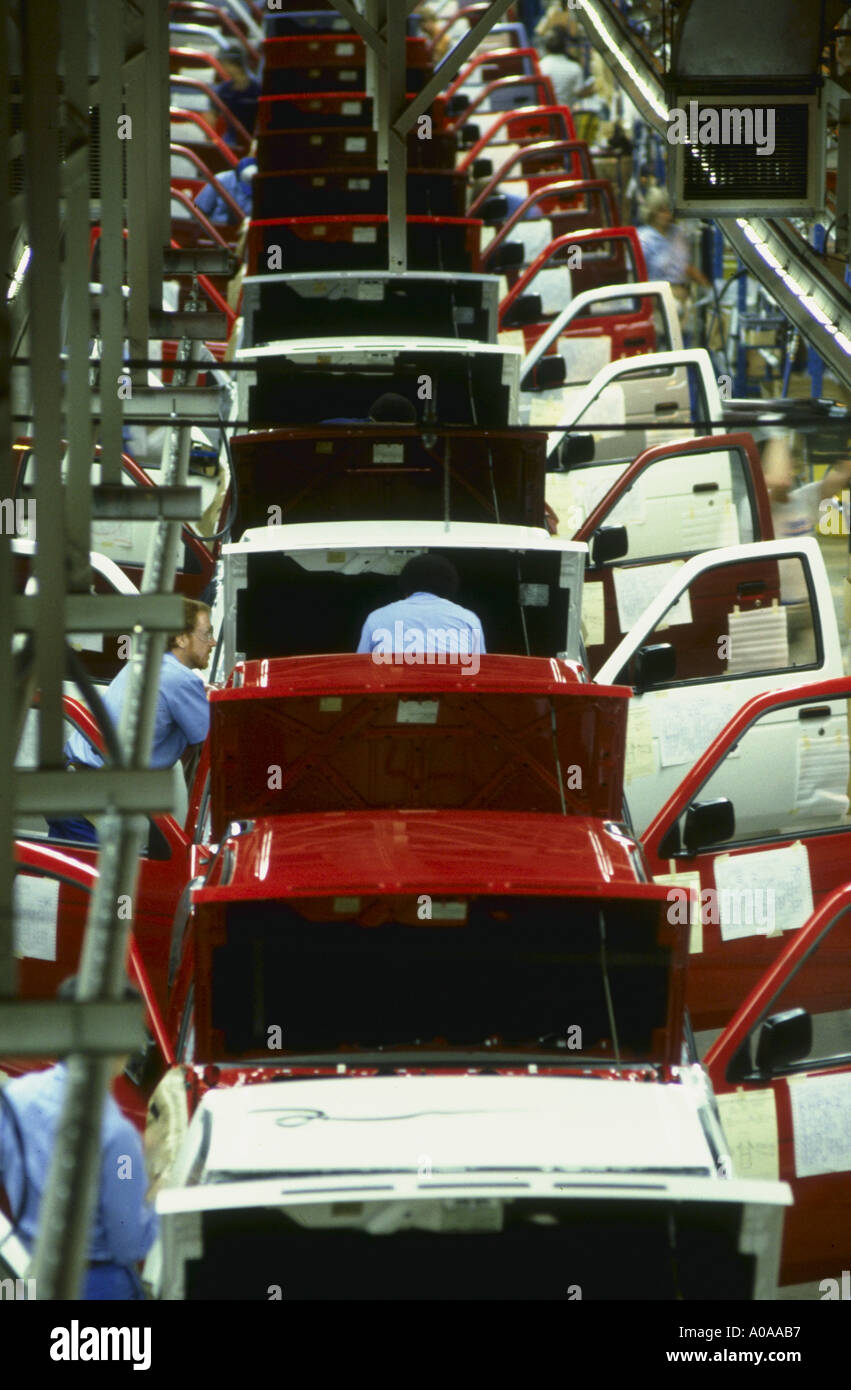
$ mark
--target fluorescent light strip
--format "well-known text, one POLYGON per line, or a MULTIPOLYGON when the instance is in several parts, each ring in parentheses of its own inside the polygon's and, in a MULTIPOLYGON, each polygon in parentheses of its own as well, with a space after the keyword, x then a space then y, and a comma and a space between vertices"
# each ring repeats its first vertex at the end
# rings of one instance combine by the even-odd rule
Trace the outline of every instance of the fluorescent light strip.
POLYGON ((7 292, 7 303, 11 303, 16 297, 20 289, 27 271, 32 255, 30 246, 25 246, 22 252, 11 280, 10 286, 7 292))

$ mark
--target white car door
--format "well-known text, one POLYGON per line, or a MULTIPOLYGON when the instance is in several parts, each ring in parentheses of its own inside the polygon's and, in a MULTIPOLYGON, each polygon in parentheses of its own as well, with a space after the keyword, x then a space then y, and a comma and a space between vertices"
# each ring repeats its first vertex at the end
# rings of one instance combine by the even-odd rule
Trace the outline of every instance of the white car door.
POLYGON ((587 386, 569 385, 552 390, 526 394, 521 423, 549 427, 548 455, 552 455, 567 434, 577 431, 594 435, 596 461, 633 459, 646 448, 712 432, 724 432, 720 394, 711 359, 705 349, 683 349, 619 359, 600 369, 587 386))
MULTIPOLYGON (((636 688, 630 710, 624 786, 634 826, 639 836, 691 766, 736 710, 757 692, 843 676, 843 662, 832 593, 818 543, 812 537, 727 547, 664 565, 623 565, 614 576, 619 625, 627 634, 595 676, 599 684, 628 683, 636 688)), ((744 790, 737 802, 737 816, 756 816, 759 803, 771 791, 761 781, 744 790)))

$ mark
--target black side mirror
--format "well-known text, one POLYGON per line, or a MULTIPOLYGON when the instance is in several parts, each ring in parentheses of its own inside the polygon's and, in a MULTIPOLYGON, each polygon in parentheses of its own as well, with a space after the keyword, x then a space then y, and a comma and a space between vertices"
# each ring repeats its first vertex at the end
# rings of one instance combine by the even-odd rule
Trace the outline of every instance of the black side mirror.
POLYGON ((461 148, 468 148, 477 143, 481 135, 481 131, 479 125, 473 122, 467 122, 460 128, 459 135, 459 144, 461 148))
POLYGON ((485 178, 491 178, 494 172, 492 159, 481 157, 474 161, 471 170, 471 179, 475 181, 485 178))
MULTIPOLYGON (((483 258, 486 273, 498 273, 499 271, 519 268, 523 265, 525 250, 522 243, 506 241, 495 247, 492 254, 488 255, 488 247, 483 258)), ((510 307, 513 311, 514 304, 510 307)))
POLYGON ((795 1008, 771 1016, 762 1024, 756 1050, 756 1068, 760 1074, 770 1074, 791 1064, 808 1058, 812 1045, 812 1020, 810 1014, 802 1008, 795 1008))
POLYGON ((735 813, 733 803, 726 798, 719 798, 704 802, 692 804, 687 810, 683 834, 684 849, 691 855, 708 846, 712 846, 732 838, 735 833, 735 813))
POLYGON ((460 92, 454 95, 448 103, 447 110, 448 114, 453 115, 458 115, 469 107, 470 100, 468 95, 460 92))
POLYGON ((533 370, 526 375, 521 384, 521 388, 525 390, 536 390, 551 389, 565 384, 567 373, 567 366, 563 357, 559 354, 548 354, 539 359, 533 370))
POLYGON ((476 215, 486 223, 500 223, 505 221, 509 214, 509 205, 507 196, 503 194, 492 194, 483 202, 477 210, 476 215))
POLYGON ((633 677, 631 682, 639 695, 652 686, 668 683, 676 677, 676 653, 670 643, 658 643, 639 649, 633 660, 633 677))
POLYGON ((628 553, 629 544, 627 528, 622 526, 602 526, 593 533, 591 547, 591 558, 592 566, 596 567, 625 557, 628 553))
POLYGON ((559 454, 559 462, 562 469, 566 471, 573 467, 580 466, 593 462, 595 455, 595 442, 593 434, 589 433, 568 434, 561 443, 559 454))
MULTIPOLYGON (((541 296, 537 294, 522 294, 508 308, 503 317, 502 328, 519 328, 524 326, 541 322, 543 314, 541 296)), ((509 243, 508 246, 512 248, 516 246, 522 251, 521 243, 509 243)), ((505 246, 497 250, 506 250, 505 246)))

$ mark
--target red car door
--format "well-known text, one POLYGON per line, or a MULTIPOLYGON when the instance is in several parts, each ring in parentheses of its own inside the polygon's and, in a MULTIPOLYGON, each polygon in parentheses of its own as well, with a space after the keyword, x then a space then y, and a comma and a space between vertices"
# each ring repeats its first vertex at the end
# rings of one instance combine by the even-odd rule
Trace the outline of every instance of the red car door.
POLYGON ((735 1176, 786 1180, 793 1190, 794 1206, 786 1213, 780 1275, 781 1285, 819 1280, 823 1295, 851 1264, 851 883, 831 893, 801 931, 791 938, 704 1059, 718 1100, 735 1176))
POLYGON ((687 997, 693 1024, 698 1030, 722 1027, 782 951, 788 940, 837 887, 849 880, 849 769, 847 703, 851 695, 851 680, 844 678, 755 696, 729 721, 648 826, 643 843, 652 874, 671 884, 672 912, 684 903, 679 890, 692 889, 701 896, 694 908, 687 997), (722 800, 733 809, 726 824, 717 807, 722 800))
MULTIPOLYGON (((156 814, 149 817, 150 831, 142 852, 133 913, 134 933, 158 1003, 163 1010, 166 1004, 168 955, 175 910, 190 876, 190 857, 193 840, 195 801, 191 801, 182 825, 172 814, 156 814)), ((96 871, 99 851, 97 845, 75 840, 45 839, 46 824, 41 817, 32 817, 16 826, 16 838, 34 848, 48 844, 91 873, 96 871)), ((77 700, 66 696, 64 700, 64 715, 66 735, 75 730, 81 733, 97 748, 103 748, 100 732, 90 711, 77 700)), ((30 712, 17 762, 18 766, 31 766, 38 712, 35 706, 30 712)), ((79 917, 82 926, 87 908, 76 899, 70 889, 63 889, 63 912, 67 912, 69 921, 79 917)))
POLYGON ((770 507, 756 447, 750 434, 714 436, 648 448, 629 465, 611 463, 579 468, 566 478, 565 497, 571 500, 566 516, 559 510, 559 533, 590 544, 583 594, 583 615, 590 670, 596 672, 620 640, 616 585, 633 567, 686 558, 717 547, 773 539, 770 507), (622 532, 616 547, 612 529, 622 532), (672 528, 671 517, 678 517, 678 524, 672 528))

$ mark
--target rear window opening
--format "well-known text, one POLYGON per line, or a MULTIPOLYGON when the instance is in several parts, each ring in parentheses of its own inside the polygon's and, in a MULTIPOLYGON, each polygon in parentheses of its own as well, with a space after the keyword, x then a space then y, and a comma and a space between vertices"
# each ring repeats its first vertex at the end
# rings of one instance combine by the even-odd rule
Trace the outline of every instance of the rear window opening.
POLYGON ((582 1055, 615 1059, 616 1047, 622 1060, 649 1060, 661 1054, 667 1020, 671 952, 656 900, 607 902, 603 908, 583 899, 490 896, 429 901, 432 920, 418 920, 425 898, 346 898, 227 904, 219 908, 199 908, 198 1013, 200 1038, 207 1036, 211 1061, 248 1056, 268 1058, 269 1029, 277 1027, 282 1047, 273 1054, 331 1053, 339 1048, 380 1049, 439 1046, 466 1048, 544 1046, 572 1061, 582 1055), (207 912, 223 916, 223 930, 204 931, 207 912), (204 977, 211 981, 212 998, 199 985, 204 977), (333 974, 326 968, 330 958, 338 963, 333 974))
MULTIPOLYGON (((734 1203, 701 1203, 599 1198, 592 1200, 516 1200, 497 1203, 501 1229, 476 1229, 477 1209, 485 1205, 474 1201, 452 1203, 459 1220, 466 1208, 472 1230, 441 1231, 405 1230, 376 1238, 364 1230, 303 1228, 286 1210, 266 1209, 203 1213, 203 1256, 185 1263, 186 1299, 268 1299, 276 1286, 286 1299, 418 1299, 625 1300, 640 1296, 655 1300, 694 1299, 733 1300, 753 1298, 756 1258, 739 1250, 748 1210, 734 1203)), ((370 1208, 353 1193, 330 1208, 370 1208)))

